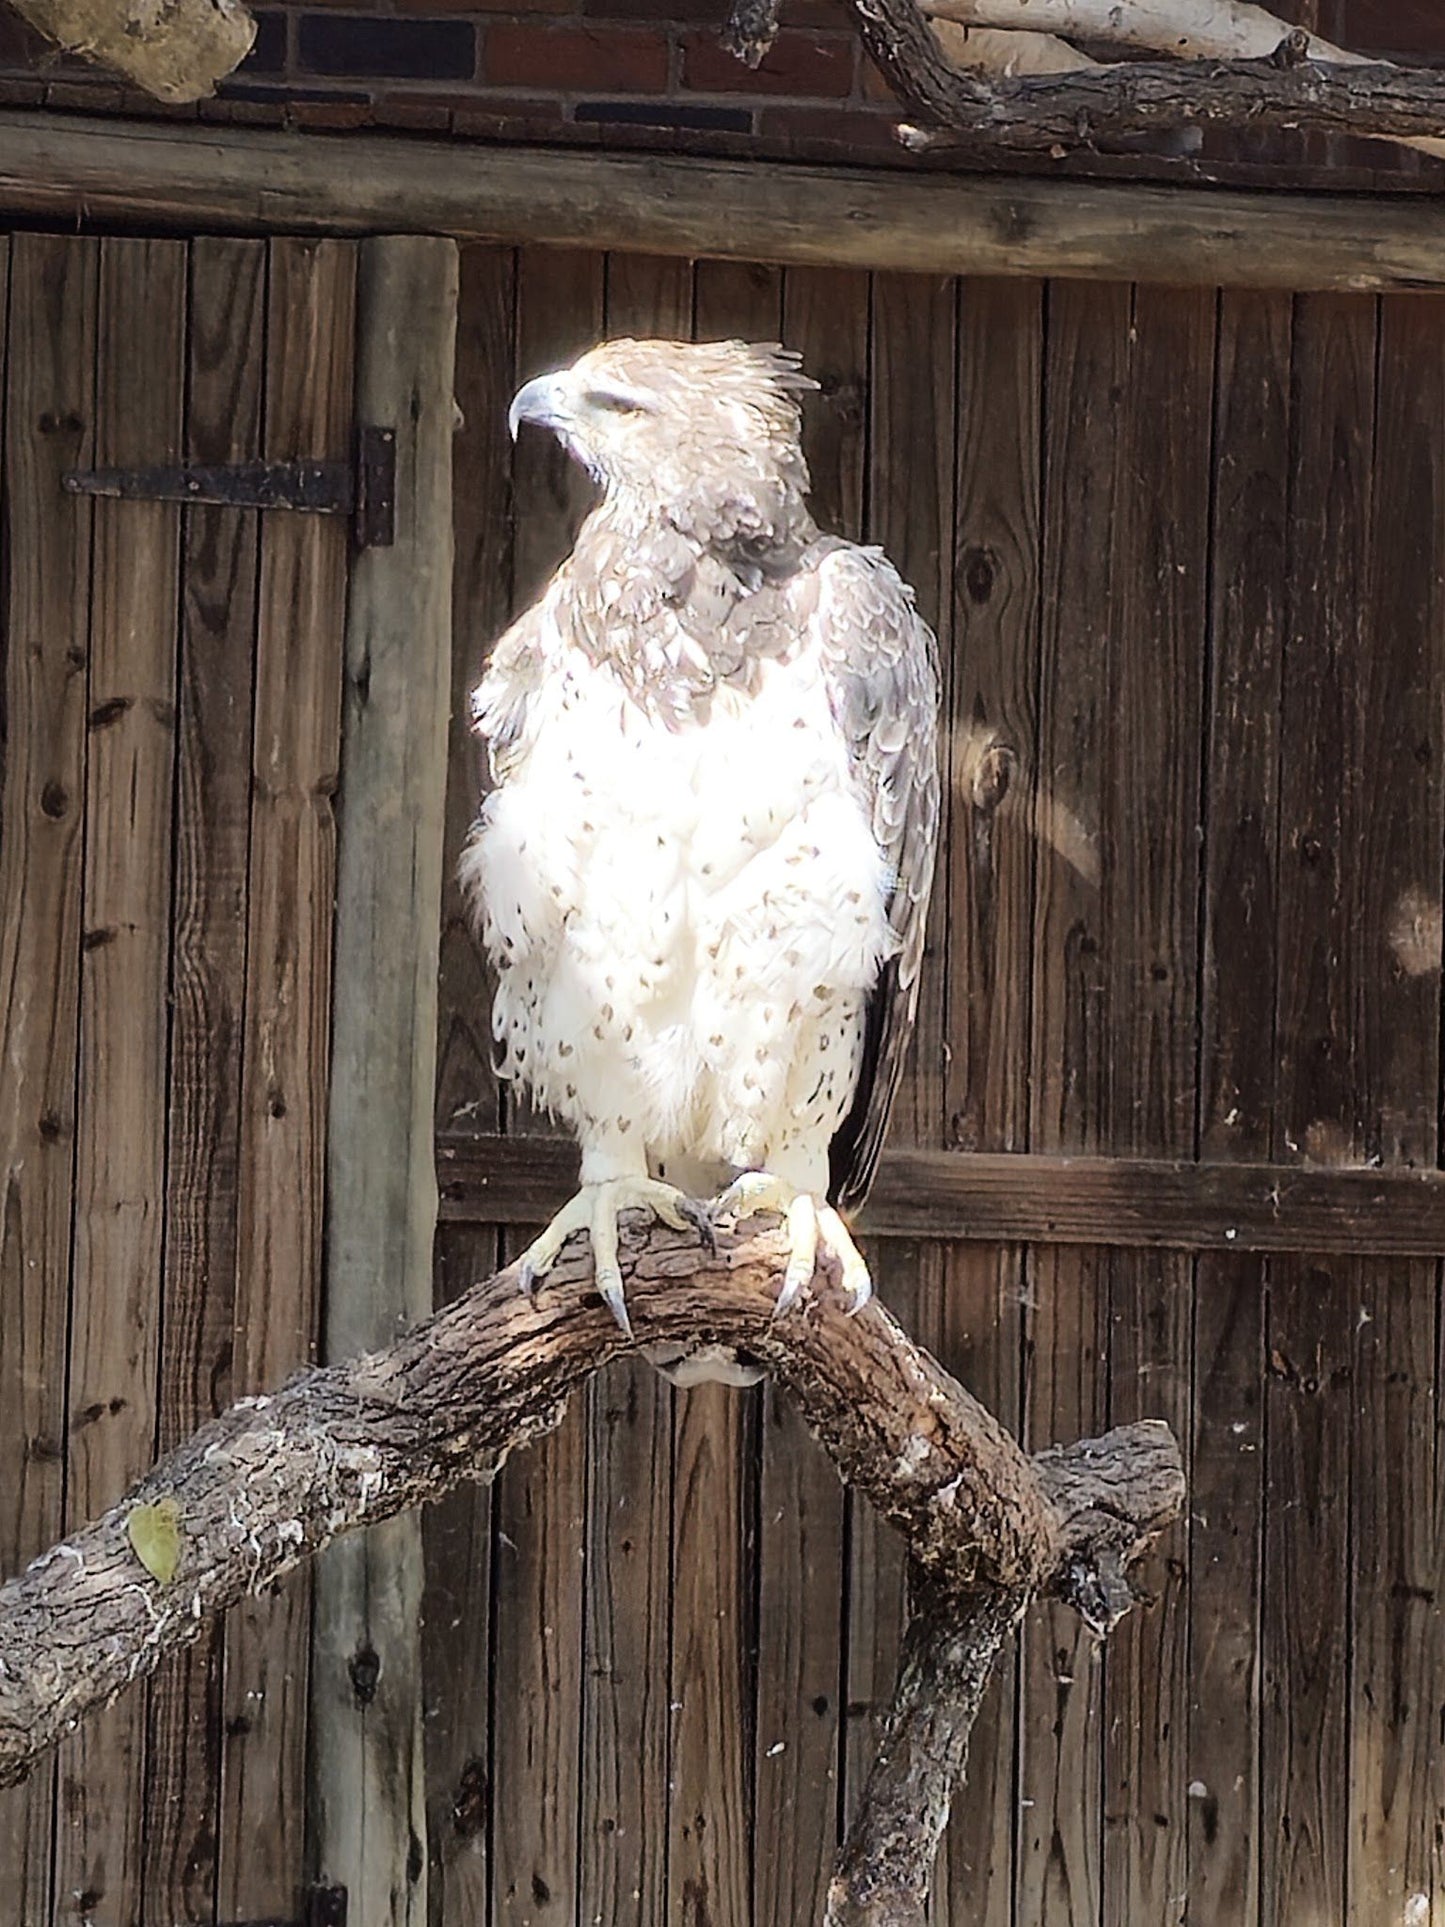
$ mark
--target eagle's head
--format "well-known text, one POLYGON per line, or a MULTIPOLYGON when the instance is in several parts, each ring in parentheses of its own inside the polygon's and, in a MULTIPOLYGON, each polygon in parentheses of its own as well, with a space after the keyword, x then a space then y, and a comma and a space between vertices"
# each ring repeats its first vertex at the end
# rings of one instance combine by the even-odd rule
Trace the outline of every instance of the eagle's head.
POLYGON ((818 385, 801 372, 798 355, 774 344, 617 339, 601 342, 567 368, 531 380, 515 395, 508 417, 513 438, 524 420, 552 429, 571 455, 602 485, 611 504, 630 517, 659 517, 708 543, 767 543, 787 535, 804 512, 808 475, 801 447, 798 395, 818 385))

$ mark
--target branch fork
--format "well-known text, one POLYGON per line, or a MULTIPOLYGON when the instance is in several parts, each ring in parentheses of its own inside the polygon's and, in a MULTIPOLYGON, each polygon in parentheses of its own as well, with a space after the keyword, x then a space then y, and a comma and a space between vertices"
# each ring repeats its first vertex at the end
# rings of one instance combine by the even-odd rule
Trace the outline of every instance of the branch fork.
MULTIPOLYGON (((1185 1493, 1179 1450, 1166 1426, 1148 1421, 1030 1458, 977 1401, 904 1333, 876 1299, 852 1316, 827 1289, 781 1319, 773 1315, 789 1252, 785 1229, 765 1216, 719 1234, 717 1252, 701 1250, 694 1234, 651 1223, 625 1228, 620 1254, 637 1344, 741 1346, 785 1387, 843 1478, 867 1497, 906 1539, 915 1603, 894 1705, 829 1897, 828 1927, 907 1927, 922 1922, 934 1858, 975 1715, 995 1659, 1036 1595, 1047 1591, 1068 1602, 1103 1636, 1130 1605, 1126 1566, 1179 1511, 1185 1493)), ((0 1589, 0 1785, 13 1783, 78 1723, 153 1671, 166 1651, 194 1640, 206 1620, 346 1533, 438 1497, 464 1480, 491 1479, 511 1452, 559 1424, 568 1399, 595 1371, 633 1349, 592 1287, 590 1253, 574 1239, 533 1298, 520 1292, 514 1267, 486 1280, 378 1353, 298 1375, 273 1395, 243 1399, 166 1457, 105 1515, 44 1554, 0 1589)))

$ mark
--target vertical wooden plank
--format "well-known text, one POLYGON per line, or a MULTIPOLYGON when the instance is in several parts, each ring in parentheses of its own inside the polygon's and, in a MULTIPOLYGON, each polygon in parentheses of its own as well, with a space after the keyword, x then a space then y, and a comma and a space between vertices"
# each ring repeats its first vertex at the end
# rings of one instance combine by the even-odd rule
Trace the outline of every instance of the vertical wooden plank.
MULTIPOLYGON (((945 1093, 946 1143, 957 1150, 1022 1150, 1027 1144, 1029 985, 1035 860, 1028 793, 1036 777, 1043 292, 1037 282, 974 281, 961 287, 951 713, 952 775, 946 863, 935 886, 946 895, 948 965, 945 1093)), ((1015 1802, 1014 1776, 1016 1664, 1010 1656, 972 1731, 965 1788, 955 1803, 936 1917, 987 1927, 1008 1927, 1013 1917, 1015 1802)), ((1023 1251, 958 1245, 946 1252, 941 1357, 1008 1427, 1019 1425, 1023 1251)))
MULTIPOLYGON (((759 1666, 755 1774, 757 1809, 753 1917, 756 1927, 785 1927, 822 1918, 837 1836, 844 1579, 844 1494, 834 1471, 785 1397, 770 1384, 763 1387, 759 1545, 759 1666)), ((805 440, 812 480, 812 510, 822 530, 861 539, 866 471, 869 287, 866 273, 793 268, 785 275, 782 340, 802 353, 805 370, 821 384, 822 393, 805 404, 805 440)))
MULTIPOLYGON (((1211 677, 1206 720, 1204 937, 1201 976, 1200 1155, 1212 1161, 1266 1159, 1270 1153, 1275 1010, 1260 988, 1274 981, 1278 858, 1279 697, 1286 613, 1291 302, 1288 296, 1225 291, 1219 308, 1211 571, 1211 677)), ((1268 1267, 1259 1257, 1206 1253, 1197 1260, 1189 1540, 1189 1918, 1204 1927, 1252 1927, 1259 1918, 1260 1547, 1263 1524, 1263 1319, 1268 1267)))
MULTIPOLYGON (((165 1244, 158 1419, 159 1449, 168 1450, 229 1402, 236 1279, 236 1219, 254 657, 257 517, 238 509, 196 507, 184 516, 165 1244)), ((220 1760, 222 1628, 216 1623, 168 1663, 151 1689, 149 1719, 149 1813, 145 1841, 145 1917, 161 1922, 203 1921, 214 1917, 220 1760)), ((190 250, 185 448, 189 460, 220 462, 252 458, 259 445, 264 343, 264 243, 200 240, 190 250)))
MULTIPOLYGON (((871 312, 867 537, 883 546, 904 578, 914 585, 922 615, 939 631, 947 702, 952 556, 956 286, 950 278, 879 275, 873 278, 871 312)), ((906 1607, 902 1548, 866 1505, 850 1499, 846 1695, 845 1810, 859 1794, 892 1696, 906 1607)), ((936 1147, 943 1141, 947 890, 939 887, 933 893, 915 1030, 890 1126, 895 1142, 936 1147)), ((893 1242, 867 1249, 880 1295, 911 1332, 929 1346, 938 1344, 944 1256, 938 1245, 893 1242)), ((946 729, 940 751, 948 765, 946 729)))
MULTIPOLYGON (((579 1918, 642 1926, 665 1917, 668 1759, 668 1640, 672 1496, 672 1394, 667 1382, 640 1358, 612 1366, 588 1387, 589 1512, 587 1525, 582 1804, 579 1918)), ((686 338, 690 335, 694 284, 689 262, 615 253, 606 267, 606 332, 611 336, 686 338)))
MULTIPOLYGON (((1445 499, 1441 444, 1445 421, 1445 304, 1431 295, 1417 304, 1389 296, 1380 305, 1371 563, 1355 709, 1356 794, 1351 842, 1352 922, 1359 932, 1361 978, 1353 1003, 1356 1114, 1364 1119, 1364 1154, 1388 1164, 1438 1162, 1439 944, 1420 940, 1419 925, 1433 918, 1442 851, 1441 694, 1445 687, 1445 598, 1441 570, 1445 499)), ((1437 1268, 1430 1263, 1374 1262, 1364 1265, 1358 1309, 1351 1503, 1350 1729, 1346 1917, 1357 1924, 1408 1918, 1429 1900, 1435 1812, 1430 1783, 1441 1684, 1432 1645, 1440 1556, 1432 1516, 1437 1388, 1434 1376, 1437 1268)))
MULTIPOLYGON (((668 1920, 692 1927, 751 1918, 753 1861, 758 1463, 761 1392, 708 1384, 675 1393, 669 1852, 668 1920)), ((698 339, 776 340, 781 319, 781 276, 776 270, 744 264, 707 262, 697 267, 695 321, 698 339)))
MULTIPOLYGON (((1140 287, 1133 294, 1131 373, 1124 422, 1125 500, 1116 504, 1115 591, 1111 599, 1113 739, 1109 747, 1104 903, 1108 938, 1110 1143, 1120 1153, 1189 1157, 1195 1146, 1201 737, 1205 661, 1206 569, 1216 297, 1211 290, 1140 287)), ((1163 1922, 1181 1920, 1186 1886, 1189 1685, 1182 1529, 1176 1527, 1153 1546, 1132 1577, 1149 1604, 1129 1617, 1107 1649, 1104 1703, 1105 1904, 1110 1917, 1163 1922)), ((1183 1254, 1120 1252, 1113 1257, 1109 1298, 1109 1422, 1162 1417, 1182 1441, 1189 1438, 1193 1263, 1183 1254)))
MULTIPOLYGON (((332 913, 335 887, 334 795, 338 771, 347 531, 336 518, 269 516, 262 527, 257 627, 234 1371, 237 1394, 267 1390, 315 1355, 322 1241, 332 913)), ((226 1637, 224 1747, 218 1912, 222 1920, 294 1915, 304 1868, 305 1764, 310 1582, 303 1570, 231 1612, 226 1637)), ((351 448, 355 250, 349 243, 278 240, 269 245, 264 452, 273 459, 346 458, 351 448)))
MULTIPOLYGON (((1293 372, 1289 621, 1283 686, 1275 1156, 1332 1163, 1361 1161, 1349 1051, 1355 1013, 1378 963, 1366 955, 1350 881, 1359 827, 1351 809, 1365 746, 1356 703, 1363 650, 1361 585, 1368 579, 1376 303, 1367 298, 1304 296, 1296 303, 1293 372)), ((1304 1257, 1273 1263, 1269 1306, 1263 1719, 1262 1914, 1265 1921, 1344 1918, 1349 1688, 1349 1449, 1359 1272, 1354 1262, 1304 1257)))
MULTIPOLYGON (((511 576, 511 469, 505 419, 514 381, 515 256, 511 249, 472 246, 461 251, 455 391, 462 418, 454 449, 454 636, 443 905, 439 957, 437 1127, 500 1128, 499 1089, 491 1070, 489 1015, 492 989, 456 882, 458 858, 477 808, 481 771, 470 719, 469 693, 479 677, 483 649, 507 623, 511 576)), ((433 1927, 469 1927, 486 1920, 488 1867, 488 1774, 492 1499, 490 1487, 465 1486, 423 1514, 426 1573, 423 1656, 429 1848, 428 1902, 433 1927)), ((495 1266, 498 1235, 487 1228, 446 1226, 437 1240, 435 1294, 442 1305, 495 1266)))
MULTIPOLYGON (((1073 848, 1040 843, 1036 886, 1030 1140, 1035 1151, 1097 1150, 1108 1142, 1108 930, 1100 888, 1107 746, 1115 722, 1109 681, 1113 528, 1122 493, 1122 431, 1133 304, 1127 286, 1054 283, 1049 287, 1045 352, 1043 613, 1039 689, 1039 783, 1053 813, 1065 812, 1078 829, 1073 848)), ((1018 1917, 1036 1927, 1100 1927, 1102 1689, 1096 1646, 1073 1615, 1049 1605, 1030 1616, 1021 1647, 1018 1917)), ((1025 1430, 1031 1449, 1096 1433, 1105 1421, 1106 1260, 1095 1248, 1054 1247, 1034 1253, 1025 1338, 1025 1430)))
MULTIPOLYGON (((332 1362, 383 1344, 430 1310, 437 1203, 434 1148, 438 971, 451 662, 453 380, 458 267, 456 243, 436 236, 382 236, 359 245, 356 409, 359 423, 393 431, 396 466, 394 541, 360 550, 353 560, 347 604, 326 1180, 326 1275, 322 1352, 332 1362)), ((423 1571, 420 1517, 412 1511, 328 1547, 316 1564, 312 1648, 312 1821, 322 1882, 347 1889, 350 1927, 420 1927, 427 1914, 420 1629, 423 1571)))
MULTIPOLYGON (((179 509, 163 504, 103 502, 94 511, 79 1084, 66 1520, 77 1526, 115 1502, 154 1456, 165 1160, 179 509)), ((186 252, 182 243, 107 239, 101 247, 95 459, 113 467, 175 460, 181 453, 186 252)), ((56 1915, 61 1920, 104 1914, 127 1921, 139 1911, 146 1769, 144 1695, 134 1693, 80 1728, 59 1754, 61 1799, 56 1868, 56 1915)))
MULTIPOLYGON (((3 786, 0 796, 0 995, 3 999, 5 1076, 0 1079, 0 1156, 5 1202, 0 1227, 0 1421, 0 1567, 11 1575, 56 1539, 63 1525, 62 1471, 66 1439, 65 1354, 70 1274, 83 862, 91 506, 64 495, 61 474, 93 460, 94 379, 98 242, 22 234, 6 244, 9 330, 6 361, 4 509, 8 556, 5 580, 3 786)), ((54 1771, 43 1765, 27 1785, 0 1793, 0 1882, 22 1921, 50 1920, 54 1771)))
MULTIPOLYGON (((558 1429, 506 1466, 495 1492, 492 1806, 493 1919, 510 1927, 572 1927, 576 1914, 581 1809, 579 1787, 583 1683, 581 1671, 585 1589, 586 1409, 579 1399, 558 1429)), ((601 255, 522 250, 517 268, 517 381, 565 364, 597 339, 602 324, 603 264, 601 255)), ((552 436, 533 430, 519 440, 515 458, 514 609, 532 600, 570 547, 593 487, 552 436)), ((534 1131, 548 1128, 508 1095, 508 1129, 534 1131)))

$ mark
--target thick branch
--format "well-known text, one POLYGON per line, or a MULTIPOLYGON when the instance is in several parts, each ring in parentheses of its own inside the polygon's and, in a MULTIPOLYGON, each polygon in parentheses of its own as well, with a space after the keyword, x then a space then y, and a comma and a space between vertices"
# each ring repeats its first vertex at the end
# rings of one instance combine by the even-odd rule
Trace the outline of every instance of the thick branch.
MULTIPOLYGON (((1124 137, 1178 133, 1181 128, 1208 123, 1420 140, 1445 135, 1445 72, 1365 64, 1320 65, 1306 57, 1307 38, 1291 36, 1274 55, 1261 59, 1100 65, 1089 70, 984 80, 953 67, 915 0, 853 0, 853 10, 868 51, 909 107, 926 122, 1003 152, 1058 154, 1124 137)), ((990 8, 991 19, 1002 18, 1002 9, 990 8)))
MULTIPOLYGON (((490 1478, 510 1451, 558 1423, 570 1393, 628 1345, 590 1287, 590 1259, 573 1245, 535 1302, 520 1296, 510 1271, 487 1281, 377 1355, 299 1376, 274 1396, 243 1400, 159 1464, 115 1507, 0 1589, 0 1785, 12 1781, 89 1712, 153 1670, 163 1651, 194 1639, 204 1619, 264 1585, 341 1533, 436 1497, 466 1478, 490 1478), (157 1579, 136 1554, 130 1529, 137 1506, 161 1507, 179 1531, 174 1576, 157 1579)), ((1157 1523, 1183 1496, 1178 1454, 1163 1426, 1131 1427, 1087 1450, 1114 1470, 1108 1511, 1096 1475, 1061 1484, 1049 1458, 1037 1470, 1008 1434, 875 1303, 850 1319, 825 1295, 782 1321, 771 1316, 786 1253, 776 1224, 721 1238, 711 1260, 686 1236, 655 1227, 624 1241, 624 1271, 639 1340, 743 1345, 786 1386, 846 1481, 863 1491, 902 1534, 918 1567, 949 1594, 987 1586, 1028 1594, 1057 1582, 1090 1596, 1068 1573, 1100 1573, 1093 1549, 1130 1536, 1116 1492, 1135 1496, 1140 1516, 1157 1523), (1133 1447, 1147 1473, 1137 1490, 1119 1464, 1133 1447)))
POLYGON ((159 100, 187 102, 211 96, 217 84, 239 65, 251 48, 256 32, 255 20, 238 0, 11 0, 17 11, 37 30, 69 52, 79 53, 116 71, 159 100))

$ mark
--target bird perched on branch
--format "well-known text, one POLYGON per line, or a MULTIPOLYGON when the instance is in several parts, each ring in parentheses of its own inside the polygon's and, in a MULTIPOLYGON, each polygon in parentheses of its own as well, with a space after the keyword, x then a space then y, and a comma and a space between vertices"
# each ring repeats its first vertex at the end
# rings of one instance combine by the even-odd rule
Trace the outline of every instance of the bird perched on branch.
POLYGON ((809 513, 798 396, 815 385, 782 347, 613 339, 519 390, 508 421, 550 429, 600 486, 602 496, 543 594, 497 642, 472 704, 494 777, 462 864, 498 983, 492 1021, 502 1069, 572 1127, 581 1144, 581 1191, 523 1256, 524 1284, 544 1275, 572 1231, 589 1231, 598 1289, 627 1328, 617 1254, 617 1214, 633 1206, 711 1232, 691 1198, 723 1189, 717 1213, 782 1212, 791 1250, 778 1310, 794 1304, 830 1253, 853 1306, 869 1296, 869 1273, 839 1212, 862 1201, 874 1169, 914 1012, 939 814, 936 642, 883 553, 819 533, 809 513))

